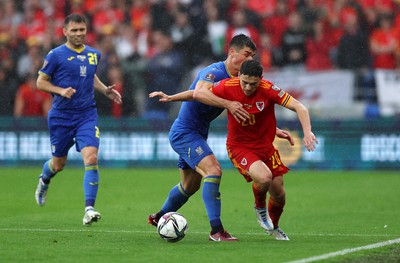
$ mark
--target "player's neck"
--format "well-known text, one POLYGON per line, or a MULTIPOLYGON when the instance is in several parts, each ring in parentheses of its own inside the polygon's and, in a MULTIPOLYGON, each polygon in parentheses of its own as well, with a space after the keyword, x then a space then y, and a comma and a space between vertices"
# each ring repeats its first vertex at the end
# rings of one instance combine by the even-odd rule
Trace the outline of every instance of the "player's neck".
POLYGON ((232 62, 231 64, 227 58, 224 62, 226 69, 228 73, 231 77, 236 77, 238 74, 237 70, 234 69, 236 68, 232 66, 232 62))

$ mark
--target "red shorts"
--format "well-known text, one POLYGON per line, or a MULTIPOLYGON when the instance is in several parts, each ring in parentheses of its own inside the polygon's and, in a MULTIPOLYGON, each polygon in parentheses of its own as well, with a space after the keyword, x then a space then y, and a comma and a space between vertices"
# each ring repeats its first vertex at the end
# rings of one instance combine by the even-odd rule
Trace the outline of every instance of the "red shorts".
POLYGON ((285 166, 282 162, 279 153, 275 148, 272 154, 265 151, 256 150, 252 149, 236 147, 227 148, 229 157, 232 163, 238 170, 243 176, 247 182, 251 182, 252 180, 248 173, 250 166, 256 161, 260 160, 264 162, 272 172, 272 176, 274 177, 283 175, 289 171, 289 168, 285 166))

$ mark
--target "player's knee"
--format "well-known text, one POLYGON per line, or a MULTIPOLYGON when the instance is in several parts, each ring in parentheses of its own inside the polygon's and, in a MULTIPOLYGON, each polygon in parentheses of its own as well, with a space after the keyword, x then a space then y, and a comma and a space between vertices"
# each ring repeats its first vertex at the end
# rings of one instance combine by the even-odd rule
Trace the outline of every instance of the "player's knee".
POLYGON ((285 204, 286 200, 286 194, 284 190, 283 191, 276 193, 271 191, 271 193, 270 191, 271 197, 275 202, 285 204))
POLYGON ((268 187, 271 185, 272 177, 270 174, 266 173, 265 174, 261 174, 254 179, 257 183, 268 187))
POLYGON ((85 158, 85 165, 93 165, 98 163, 98 157, 96 153, 93 153, 89 155, 85 158))
POLYGON ((187 183, 183 185, 184 190, 188 193, 192 195, 197 192, 200 188, 201 184, 199 183, 187 183))
POLYGON ((222 176, 222 169, 219 163, 218 162, 216 163, 212 163, 214 164, 209 167, 208 168, 207 174, 210 175, 218 176, 222 176))
POLYGON ((63 170, 65 166, 65 163, 53 163, 53 169, 55 173, 57 173, 63 170))

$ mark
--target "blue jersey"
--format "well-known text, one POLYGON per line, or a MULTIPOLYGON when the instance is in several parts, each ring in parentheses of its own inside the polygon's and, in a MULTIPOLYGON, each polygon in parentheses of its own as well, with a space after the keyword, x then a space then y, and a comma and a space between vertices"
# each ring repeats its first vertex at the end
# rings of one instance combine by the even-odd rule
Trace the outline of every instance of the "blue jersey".
MULTIPOLYGON (((192 101, 186 101, 182 103, 178 116, 171 127, 171 131, 176 132, 188 133, 193 132, 199 133, 203 138, 207 139, 210 123, 223 112, 224 108, 210 106, 194 100, 192 101)), ((202 81, 213 83, 220 81, 224 79, 233 77, 228 70, 224 62, 216 62, 201 70, 191 85, 189 90, 194 90, 197 82, 202 81)))
POLYGON ((54 93, 52 108, 58 110, 66 110, 74 112, 79 112, 86 109, 95 107, 94 92, 94 78, 101 55, 99 51, 89 46, 85 45, 84 49, 79 51, 70 48, 65 44, 51 50, 47 55, 43 67, 39 70, 39 74, 47 74, 50 78, 50 82, 54 85, 63 88, 73 87, 76 91, 70 100, 54 93))

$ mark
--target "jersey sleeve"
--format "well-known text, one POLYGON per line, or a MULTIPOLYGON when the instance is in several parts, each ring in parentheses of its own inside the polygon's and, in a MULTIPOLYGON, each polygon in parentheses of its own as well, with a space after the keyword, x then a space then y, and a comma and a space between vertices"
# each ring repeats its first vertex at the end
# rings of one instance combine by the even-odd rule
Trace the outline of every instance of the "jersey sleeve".
POLYGON ((226 95, 227 96, 225 92, 225 84, 226 80, 224 80, 214 83, 214 85, 211 90, 213 93, 215 95, 222 98, 226 99, 226 95))
POLYGON ((39 71, 39 74, 44 74, 50 76, 48 77, 52 77, 55 70, 57 66, 57 57, 54 51, 52 49, 46 56, 42 67, 39 71))
POLYGON ((287 106, 293 97, 288 93, 286 92, 276 85, 268 81, 263 80, 260 85, 260 88, 264 88, 268 90, 269 98, 270 99, 271 99, 276 102, 275 103, 280 105, 284 107, 288 107, 287 106))

